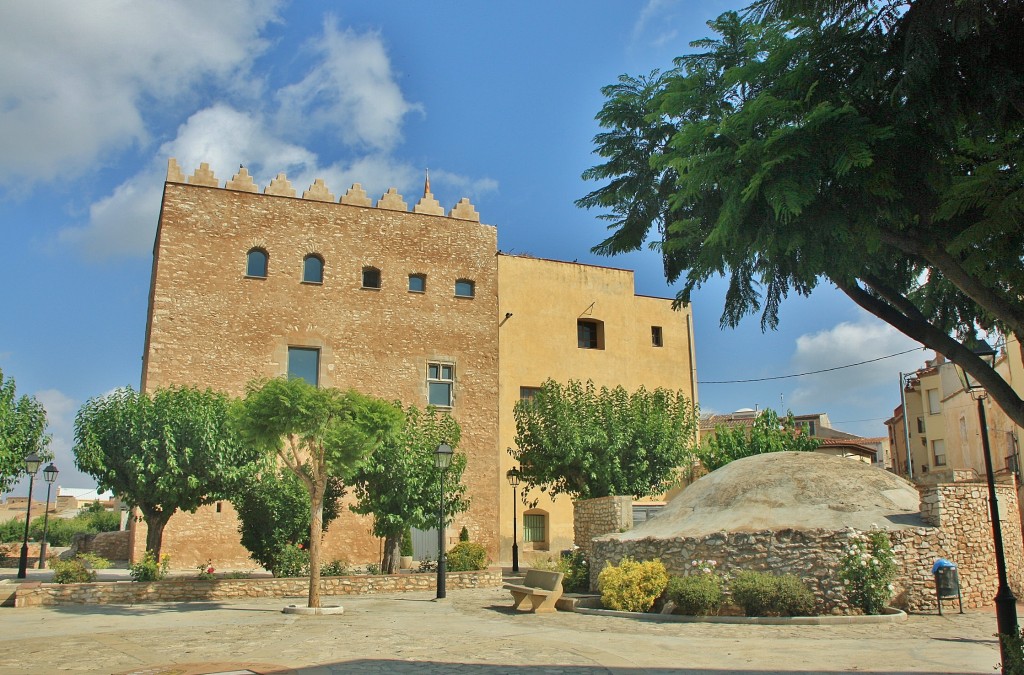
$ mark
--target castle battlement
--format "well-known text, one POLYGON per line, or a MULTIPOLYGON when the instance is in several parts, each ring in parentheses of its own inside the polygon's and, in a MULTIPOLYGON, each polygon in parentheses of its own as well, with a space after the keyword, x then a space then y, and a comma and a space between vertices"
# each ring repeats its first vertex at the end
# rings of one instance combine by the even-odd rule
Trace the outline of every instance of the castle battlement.
MULTIPOLYGON (((341 204, 408 212, 407 204, 395 187, 390 187, 374 205, 361 185, 355 182, 337 201, 341 204)), ((221 184, 206 162, 202 162, 191 176, 186 177, 175 158, 169 158, 166 181, 219 188, 221 184)), ((245 167, 241 167, 231 180, 225 182, 223 189, 258 193, 260 189, 245 167)), ((413 206, 412 213, 445 216, 445 211, 430 191, 428 181, 423 197, 413 206)), ((263 194, 295 198, 297 193, 284 173, 279 173, 263 190, 263 194)), ((322 180, 318 177, 311 186, 301 194, 303 199, 334 203, 335 197, 322 180)), ((447 213, 447 217, 469 221, 480 222, 479 214, 469 200, 464 197, 447 213)))

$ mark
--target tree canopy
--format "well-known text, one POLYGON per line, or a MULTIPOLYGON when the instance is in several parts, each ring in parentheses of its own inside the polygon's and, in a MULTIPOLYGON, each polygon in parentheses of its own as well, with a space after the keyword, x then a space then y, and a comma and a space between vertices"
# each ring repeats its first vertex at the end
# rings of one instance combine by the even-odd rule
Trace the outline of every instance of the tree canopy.
POLYGON ((76 414, 74 451, 76 467, 97 479, 100 490, 112 489, 127 506, 139 508, 147 524, 146 548, 159 559, 164 528, 171 517, 178 510, 194 512, 202 505, 229 498, 236 479, 259 456, 240 442, 229 421, 230 401, 224 394, 190 387, 158 389, 151 395, 126 387, 86 402, 76 414))
MULTIPOLYGON (((351 507, 354 512, 373 516, 373 535, 385 538, 382 571, 395 574, 398 570, 402 539, 408 527, 425 528, 438 526, 440 471, 435 465, 435 451, 442 442, 456 450, 461 437, 461 428, 452 416, 429 406, 424 413, 412 405, 405 410, 405 421, 400 431, 388 437, 358 465, 348 482, 352 486, 357 501, 351 507)), ((464 453, 456 452, 445 473, 445 510, 446 522, 456 514, 465 511, 469 505, 461 479, 467 460, 464 453)))
POLYGON ((48 449, 51 437, 46 432, 47 420, 45 408, 33 397, 26 395, 16 397, 16 384, 13 378, 5 378, 0 368, 0 493, 6 493, 24 471, 24 458, 34 452, 45 462, 53 457, 48 449))
POLYGON ((791 412, 782 420, 773 409, 764 409, 755 419, 751 426, 716 426, 714 433, 704 438, 698 451, 698 456, 703 466, 709 471, 713 471, 737 459, 759 454, 787 451, 814 451, 821 445, 820 440, 810 436, 796 423, 791 412))
POLYGON ((402 410, 391 403, 350 390, 344 391, 334 388, 318 388, 299 378, 291 379, 278 378, 250 383, 245 398, 237 404, 234 420, 243 438, 267 456, 275 457, 303 483, 308 494, 311 514, 309 544, 310 577, 308 607, 320 607, 319 579, 320 575, 320 553, 323 528, 323 510, 328 481, 332 477, 348 479, 357 464, 398 428, 402 420, 402 410))
POLYGON ((517 401, 514 411, 517 426, 516 447, 508 452, 519 462, 524 488, 540 487, 554 496, 565 493, 576 500, 615 495, 632 495, 638 498, 663 493, 678 480, 681 468, 693 462, 697 433, 697 413, 691 401, 683 393, 657 389, 649 392, 642 387, 631 394, 621 387, 598 389, 591 380, 584 384, 573 380, 564 386, 550 379, 530 398, 517 401))
POLYGON ((864 309, 970 371, 1016 423, 1024 425, 1024 400, 970 349, 981 331, 1013 335, 1024 345, 1024 53, 1024 6, 1020 0, 966 0, 962 2, 839 0, 761 0, 746 17, 730 11, 707 24, 718 36, 690 44, 701 51, 677 58, 674 69, 637 78, 626 76, 603 90, 607 100, 596 118, 607 131, 595 137, 598 155, 607 160, 584 173, 586 179, 608 182, 576 202, 580 207, 605 209, 613 233, 593 249, 606 255, 637 249, 647 240, 662 254, 667 281, 683 281, 676 305, 688 304, 692 292, 713 276, 729 277, 721 323, 733 327, 748 314, 760 312, 762 329, 776 328, 780 303, 792 292, 808 295, 823 281, 835 286, 864 309))

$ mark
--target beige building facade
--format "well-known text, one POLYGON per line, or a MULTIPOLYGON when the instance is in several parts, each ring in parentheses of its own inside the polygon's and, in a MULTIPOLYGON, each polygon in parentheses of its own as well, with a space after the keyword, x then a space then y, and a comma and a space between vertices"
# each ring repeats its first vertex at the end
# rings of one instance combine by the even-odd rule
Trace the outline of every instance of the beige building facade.
MULTIPOLYGON (((465 526, 473 540, 484 544, 495 562, 511 559, 512 501, 504 473, 512 464, 506 449, 515 441, 512 408, 523 387, 539 386, 544 380, 593 379, 598 385, 664 386, 694 394, 692 319, 689 309, 673 312, 670 300, 635 296, 631 271, 498 254, 496 228, 481 223, 479 215, 465 198, 446 213, 428 189, 412 207, 393 189, 372 201, 357 184, 338 197, 319 179, 300 196, 282 173, 261 191, 244 168, 223 185, 204 163, 189 177, 170 159, 155 247, 142 376, 143 391, 174 385, 198 385, 239 397, 252 379, 300 374, 322 386, 348 388, 423 408, 432 403, 451 412, 463 430, 459 449, 469 458, 464 478, 472 506, 449 527, 449 541, 465 526), (580 348, 579 323, 593 328, 594 345, 580 348)), ((221 568, 252 566, 238 540, 236 517, 229 502, 173 516, 165 531, 164 546, 176 568, 189 568, 212 558, 221 568)), ((381 542, 370 535, 370 520, 344 509, 325 537, 326 556, 357 564, 379 560, 381 542)), ((572 541, 571 503, 563 496, 556 505, 542 502, 532 514, 518 508, 519 526, 544 511, 546 551, 569 547, 572 541)), ((137 556, 145 545, 145 524, 135 523, 132 546, 137 556)))

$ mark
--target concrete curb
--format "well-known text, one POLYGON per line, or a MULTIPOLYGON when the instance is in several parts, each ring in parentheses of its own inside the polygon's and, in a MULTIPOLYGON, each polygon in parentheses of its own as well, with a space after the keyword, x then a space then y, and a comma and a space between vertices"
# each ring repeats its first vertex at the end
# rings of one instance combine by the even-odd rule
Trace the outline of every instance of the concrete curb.
POLYGON ((907 621, 907 614, 900 610, 888 607, 884 615, 831 615, 800 617, 756 617, 734 616, 692 616, 665 614, 640 613, 591 608, 577 606, 573 611, 583 614, 629 618, 658 623, 702 623, 793 626, 798 625, 840 625, 885 624, 907 621))
POLYGON ((282 613, 286 614, 303 615, 339 615, 344 613, 344 607, 337 605, 333 605, 317 607, 313 607, 294 605, 287 605, 282 609, 282 613))

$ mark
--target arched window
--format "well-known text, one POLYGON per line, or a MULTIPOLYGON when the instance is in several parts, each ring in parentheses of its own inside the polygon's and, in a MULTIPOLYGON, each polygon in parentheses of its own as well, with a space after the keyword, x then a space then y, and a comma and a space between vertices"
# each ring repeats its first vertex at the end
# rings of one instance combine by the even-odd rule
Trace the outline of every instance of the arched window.
POLYGON ((268 270, 268 255, 266 251, 260 248, 254 248, 249 250, 247 257, 246 277, 266 278, 268 270))
POLYGON ((473 281, 465 279, 458 279, 455 283, 455 297, 463 297, 470 298, 474 297, 475 291, 475 285, 473 281))
POLYGON ((381 273, 379 269, 372 267, 364 267, 362 273, 362 287, 377 289, 381 288, 381 273))
POLYGON ((322 258, 318 255, 314 254, 310 254, 305 257, 303 263, 303 282, 307 283, 320 284, 323 282, 323 273, 324 263, 322 258))

